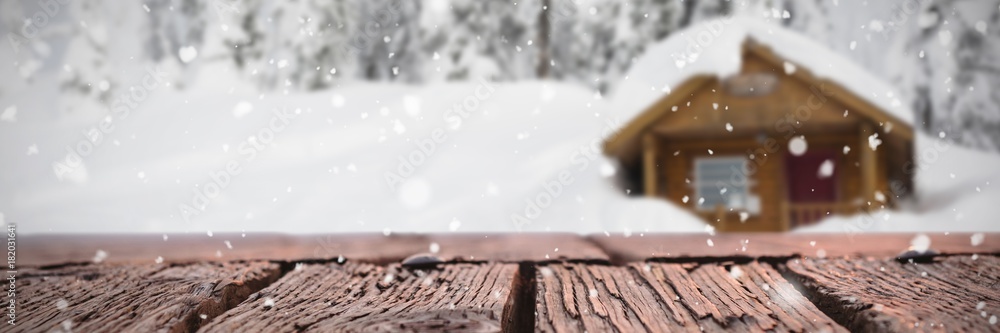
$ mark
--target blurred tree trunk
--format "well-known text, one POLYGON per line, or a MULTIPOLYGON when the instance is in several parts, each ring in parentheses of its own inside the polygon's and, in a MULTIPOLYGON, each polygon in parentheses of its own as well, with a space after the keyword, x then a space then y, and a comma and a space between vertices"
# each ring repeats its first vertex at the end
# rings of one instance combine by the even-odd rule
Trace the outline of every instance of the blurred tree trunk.
POLYGON ((539 78, 548 78, 550 73, 551 61, 549 40, 551 31, 550 17, 551 5, 551 0, 542 0, 542 10, 539 12, 537 32, 538 30, 537 46, 539 51, 538 54, 538 61, 536 69, 536 76, 539 78))

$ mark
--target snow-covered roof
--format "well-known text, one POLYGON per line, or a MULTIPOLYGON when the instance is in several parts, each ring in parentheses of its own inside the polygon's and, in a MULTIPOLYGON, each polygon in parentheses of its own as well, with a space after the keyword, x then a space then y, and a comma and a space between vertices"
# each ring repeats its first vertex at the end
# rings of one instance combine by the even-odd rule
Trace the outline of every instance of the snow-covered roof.
POLYGON ((739 72, 742 64, 741 49, 749 39, 768 48, 795 67, 806 69, 819 78, 838 83, 851 92, 908 125, 913 125, 913 113, 900 101, 900 94, 889 85, 854 63, 821 44, 811 40, 806 36, 763 20, 747 17, 732 17, 706 21, 678 32, 648 48, 646 52, 632 67, 613 95, 616 112, 625 119, 632 119, 666 94, 689 79, 701 75, 713 75, 723 79, 739 72))

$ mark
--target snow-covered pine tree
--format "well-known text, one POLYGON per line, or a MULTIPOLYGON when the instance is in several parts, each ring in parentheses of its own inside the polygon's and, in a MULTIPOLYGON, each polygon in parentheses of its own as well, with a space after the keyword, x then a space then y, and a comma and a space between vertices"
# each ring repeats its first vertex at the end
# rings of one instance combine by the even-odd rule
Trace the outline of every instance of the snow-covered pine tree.
POLYGON ((536 71, 537 55, 533 40, 537 35, 534 29, 541 8, 540 1, 515 2, 499 1, 453 0, 444 10, 448 13, 442 14, 440 9, 431 10, 425 17, 423 26, 426 30, 424 49, 433 56, 426 71, 430 80, 463 80, 479 78, 487 78, 495 80, 510 80, 534 77, 536 71))
POLYGON ((209 8, 206 2, 195 0, 152 0, 144 4, 148 10, 147 20, 148 26, 145 49, 149 60, 168 69, 172 74, 173 83, 179 88, 183 88, 196 78, 197 68, 190 68, 199 63, 195 61, 203 44, 206 26, 206 16, 209 8))
MULTIPOLYGON (((68 11, 76 25, 69 39, 60 80, 60 88, 64 92, 87 101, 108 101, 113 90, 118 84, 113 72, 113 67, 109 62, 110 58, 108 52, 109 31, 108 23, 105 19, 109 4, 101 1, 84 0, 72 2, 68 11)), ((75 105, 74 101, 65 105, 75 105)))
POLYGON ((350 42, 360 76, 365 79, 377 81, 391 81, 420 82, 423 78, 423 71, 421 65, 425 56, 421 50, 422 42, 420 24, 421 1, 387 0, 370 0, 361 2, 359 16, 350 42))
POLYGON ((922 3, 918 13, 914 13, 916 20, 909 30, 903 30, 901 40, 897 41, 889 56, 894 62, 902 58, 905 62, 892 70, 892 81, 904 90, 904 96, 916 113, 918 127, 929 133, 936 134, 945 131, 947 139, 972 146, 994 150, 1000 148, 1000 112, 995 107, 1000 101, 1000 94, 993 88, 1000 85, 1000 70, 995 65, 1000 62, 1000 30, 996 29, 1000 22, 999 1, 953 0, 940 0, 922 3))
POLYGON ((966 0, 955 2, 954 23, 950 25, 954 40, 953 56, 957 69, 954 78, 953 102, 948 106, 951 112, 947 122, 964 133, 958 140, 969 145, 995 150, 1000 149, 1000 111, 997 107, 1000 103, 1000 92, 996 89, 1000 84, 1000 30, 997 26, 1000 22, 1000 1, 976 1, 966 0))
POLYGON ((563 10, 573 14, 566 19, 555 20, 551 48, 551 54, 555 65, 552 70, 555 77, 584 84, 597 90, 606 91, 621 79, 621 77, 650 44, 665 37, 677 29, 682 21, 681 16, 683 12, 679 3, 673 1, 643 0, 628 3, 624 2, 604 0, 583 1, 573 10, 563 10))
POLYGON ((345 51, 351 37, 356 31, 351 21, 357 10, 357 3, 353 1, 339 1, 301 0, 301 2, 289 8, 283 23, 291 27, 297 34, 285 36, 284 46, 291 51, 287 61, 290 63, 287 75, 283 78, 302 90, 316 90, 332 85, 338 79, 352 74, 352 54, 345 51))

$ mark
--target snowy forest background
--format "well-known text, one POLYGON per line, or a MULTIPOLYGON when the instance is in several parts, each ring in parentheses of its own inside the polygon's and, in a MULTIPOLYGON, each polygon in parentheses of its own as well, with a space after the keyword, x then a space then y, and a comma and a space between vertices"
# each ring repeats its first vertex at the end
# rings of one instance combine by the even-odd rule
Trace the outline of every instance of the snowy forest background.
POLYGON ((446 0, 413 1, 399 0, 276 1, 240 0, 50 1, 0 1, 3 37, 0 96, 30 89, 59 96, 50 109, 54 118, 109 106, 150 63, 171 71, 171 86, 180 90, 226 82, 219 76, 229 76, 232 82, 252 83, 258 90, 275 92, 324 90, 353 81, 387 81, 417 84, 485 77, 500 81, 547 79, 569 82, 608 94, 649 44, 691 24, 725 15, 756 15, 814 38, 894 85, 916 114, 917 126, 926 133, 953 132, 948 138, 967 146, 996 151, 1000 144, 1000 72, 1000 0, 827 1, 809 0, 632 0, 537 0, 503 1, 446 0))

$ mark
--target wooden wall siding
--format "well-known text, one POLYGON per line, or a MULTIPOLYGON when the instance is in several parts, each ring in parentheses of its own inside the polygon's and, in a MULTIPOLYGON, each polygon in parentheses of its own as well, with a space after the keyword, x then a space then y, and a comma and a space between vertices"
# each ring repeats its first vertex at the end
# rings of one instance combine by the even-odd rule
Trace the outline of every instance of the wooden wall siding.
POLYGON ((714 210, 701 211, 697 209, 698 196, 695 187, 694 163, 697 158, 715 156, 738 156, 747 157, 747 150, 753 150, 760 146, 753 140, 740 140, 714 145, 700 141, 676 142, 669 145, 667 150, 662 152, 672 161, 664 172, 668 188, 668 196, 674 203, 691 210, 717 226, 722 231, 780 230, 779 199, 784 197, 783 182, 776 179, 783 162, 780 151, 767 157, 767 161, 757 165, 757 171, 748 177, 750 192, 759 196, 761 200, 761 214, 751 216, 744 222, 740 223, 738 211, 726 213, 726 222, 724 226, 716 224, 717 215, 714 210), (688 196, 688 203, 683 202, 684 196, 688 196), (713 153, 709 154, 707 149, 713 149, 713 153), (678 152, 675 157, 673 152, 678 152))
POLYGON ((642 154, 643 162, 642 166, 643 172, 643 190, 646 196, 657 196, 659 191, 660 184, 659 177, 659 153, 658 141, 654 135, 650 133, 646 133, 643 137, 642 142, 642 154))
POLYGON ((763 133, 778 138, 793 131, 798 132, 820 131, 830 133, 854 130, 863 118, 858 113, 844 112, 849 109, 837 100, 826 96, 820 87, 811 87, 800 79, 785 74, 784 69, 774 66, 751 53, 746 55, 741 73, 771 73, 778 79, 776 89, 768 95, 745 97, 731 95, 725 92, 720 81, 715 78, 676 105, 665 106, 669 109, 677 106, 677 112, 668 112, 650 125, 650 131, 663 135, 687 138, 695 137, 709 139, 763 133), (733 133, 726 130, 725 123, 733 124, 733 133), (793 121, 789 123, 789 115, 793 121))
POLYGON ((17 325, 10 328, 9 332, 189 332, 210 321, 217 316, 239 304, 250 295, 277 280, 281 274, 277 264, 259 261, 246 263, 217 263, 122 265, 101 265, 69 266, 53 269, 21 269, 17 282, 19 298, 17 325))
MULTIPOLYGON (((787 230, 784 224, 786 218, 782 201, 787 197, 786 166, 785 162, 788 140, 776 138, 777 151, 766 156, 758 156, 758 148, 765 149, 764 145, 758 142, 757 137, 741 137, 712 140, 699 140, 663 139, 657 156, 661 156, 658 176, 663 179, 657 184, 662 184, 661 196, 680 206, 686 207, 715 225, 717 220, 715 210, 701 211, 696 209, 698 197, 693 183, 695 179, 694 168, 695 159, 703 157, 736 156, 749 157, 748 151, 754 152, 755 160, 748 160, 757 166, 757 171, 750 176, 750 191, 761 198, 761 214, 749 217, 744 223, 740 223, 738 212, 728 212, 725 225, 716 225, 720 231, 774 231, 787 230), (684 196, 688 196, 688 203, 683 202, 684 196)), ((834 151, 836 157, 835 164, 836 172, 839 179, 838 193, 839 203, 860 203, 859 172, 857 134, 832 134, 821 132, 804 132, 810 149, 834 151), (843 154, 843 146, 851 146, 850 152, 843 154)), ((864 149, 868 149, 866 142, 864 149)))
POLYGON ((716 264, 690 265, 655 263, 640 263, 622 267, 576 264, 558 264, 539 267, 536 276, 537 281, 535 330, 541 332, 708 332, 726 331, 757 332, 773 331, 778 332, 847 332, 805 299, 768 264, 752 263, 727 267, 716 264))
POLYGON ((974 257, 966 255, 939 258, 930 263, 905 263, 867 259, 796 259, 787 263, 787 270, 795 274, 806 289, 812 301, 832 310, 838 322, 846 324, 852 331, 881 332, 929 331, 966 332, 1000 332, 1000 325, 996 324, 996 316, 1000 311, 1000 259, 987 255, 974 257))

